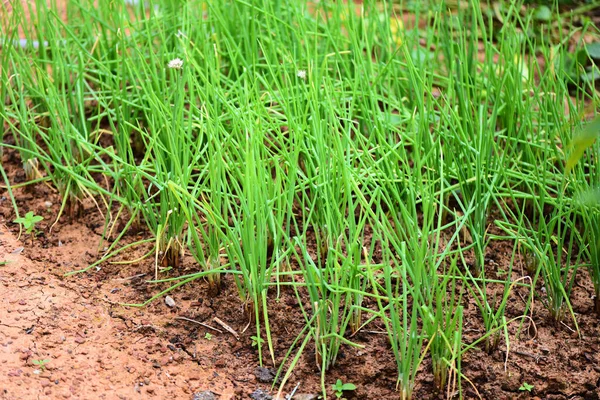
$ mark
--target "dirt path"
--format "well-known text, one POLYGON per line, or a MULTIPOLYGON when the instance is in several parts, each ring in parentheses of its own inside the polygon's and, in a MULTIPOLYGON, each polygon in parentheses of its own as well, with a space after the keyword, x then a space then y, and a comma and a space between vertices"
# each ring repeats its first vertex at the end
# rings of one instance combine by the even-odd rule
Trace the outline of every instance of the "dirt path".
POLYGON ((188 356, 160 336, 160 324, 138 310, 138 322, 116 311, 114 306, 100 298, 100 293, 90 293, 90 282, 84 279, 64 279, 46 263, 31 261, 25 256, 27 249, 19 253, 23 245, 4 227, 0 227, 0 260, 10 261, 0 269, 0 399, 33 399, 54 398, 79 399, 186 398, 192 398, 194 393, 209 389, 220 394, 221 399, 235 398, 234 385, 226 376, 204 369, 199 365, 186 360, 188 356), (39 360, 48 360, 43 367, 39 365, 39 360))

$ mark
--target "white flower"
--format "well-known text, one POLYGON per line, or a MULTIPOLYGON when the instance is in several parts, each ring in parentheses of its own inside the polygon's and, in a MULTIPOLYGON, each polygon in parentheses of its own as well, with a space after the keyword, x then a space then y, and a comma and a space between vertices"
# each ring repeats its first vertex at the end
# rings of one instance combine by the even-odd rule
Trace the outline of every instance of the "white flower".
POLYGON ((170 61, 169 62, 167 66, 172 69, 181 69, 183 65, 183 60, 180 59, 180 58, 176 58, 170 61))
POLYGON ((297 73, 297 77, 304 80, 306 79, 306 71, 304 70, 298 70, 297 73))

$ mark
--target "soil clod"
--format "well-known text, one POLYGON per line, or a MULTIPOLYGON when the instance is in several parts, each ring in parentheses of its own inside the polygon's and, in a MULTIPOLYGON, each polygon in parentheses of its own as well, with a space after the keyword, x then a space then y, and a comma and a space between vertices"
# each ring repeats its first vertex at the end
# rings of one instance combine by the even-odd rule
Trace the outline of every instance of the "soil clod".
POLYGON ((256 376, 259 382, 264 383, 272 383, 275 378, 275 371, 273 371, 273 369, 262 367, 257 367, 255 373, 256 376))
POLYGON ((261 389, 256 389, 249 397, 253 400, 271 400, 274 398, 269 393, 261 389))

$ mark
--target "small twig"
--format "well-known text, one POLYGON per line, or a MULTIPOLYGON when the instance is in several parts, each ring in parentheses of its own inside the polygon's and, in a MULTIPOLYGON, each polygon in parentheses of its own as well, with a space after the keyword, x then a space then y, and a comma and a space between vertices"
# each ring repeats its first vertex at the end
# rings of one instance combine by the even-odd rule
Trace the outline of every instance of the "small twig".
POLYGON ((529 353, 518 350, 517 350, 512 351, 516 354, 532 358, 535 360, 537 360, 538 357, 536 355, 529 353))
POLYGON ((301 382, 298 382, 294 389, 285 397, 286 399, 287 400, 291 400, 295 394, 300 385, 301 382))
POLYGON ((548 360, 546 356, 533 354, 517 350, 515 350, 514 353, 519 355, 529 357, 533 359, 536 363, 536 364, 539 363, 540 359, 548 360))
MULTIPOLYGON (((366 331, 362 331, 365 333, 377 335, 387 334, 389 332, 384 331, 380 331, 364 330, 366 331)), ((351 337, 352 337, 357 333, 360 331, 360 330, 350 336, 351 337)))
POLYGON ((560 321, 561 324, 567 328, 570 332, 575 333, 576 331, 574 330, 562 321, 560 321))
POLYGON ((218 318, 214 316, 213 320, 220 325, 227 331, 231 334, 237 339, 235 340, 239 340, 239 336, 237 332, 224 322, 218 318))
MULTIPOLYGON (((242 331, 242 333, 245 333, 246 331, 250 326, 252 322, 252 320, 250 319, 248 323, 244 328, 242 331)), ((249 316, 251 319, 251 315, 249 316)))
MULTIPOLYGON (((248 317, 248 324, 243 328, 242 333, 242 334, 246 332, 246 331, 250 326, 252 322, 252 313, 249 312, 247 313, 248 317)), ((248 300, 246 300, 242 306, 242 310, 243 309, 248 305, 248 300)))
POLYGON ((195 320, 184 317, 178 316, 179 317, 175 317, 175 319, 180 320, 191 322, 202 326, 208 329, 210 329, 219 333, 223 333, 222 331, 209 325, 203 323, 195 320))

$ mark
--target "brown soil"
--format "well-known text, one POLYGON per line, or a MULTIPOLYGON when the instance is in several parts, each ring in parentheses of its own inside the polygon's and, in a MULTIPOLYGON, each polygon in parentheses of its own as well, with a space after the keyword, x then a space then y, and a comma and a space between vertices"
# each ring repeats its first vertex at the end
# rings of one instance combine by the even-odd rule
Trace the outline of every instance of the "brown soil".
MULTIPOLYGON (((225 277, 220 295, 211 298, 207 282, 198 280, 169 293, 177 305, 171 309, 162 297, 145 307, 124 307, 118 303, 140 303, 166 288, 166 284, 150 284, 154 270, 152 259, 126 265, 104 264, 86 273, 65 277, 65 273, 85 267, 100 257, 98 250, 104 221, 91 201, 83 205, 84 217, 75 223, 64 217, 50 230, 59 208, 59 196, 42 183, 32 188, 14 190, 22 214, 30 210, 45 217, 35 241, 25 234, 17 241, 18 229, 6 191, 0 192, 0 260, 10 261, 0 268, 0 399, 65 398, 160 398, 193 399, 193 394, 211 390, 221 399, 247 399, 257 390, 270 393, 273 365, 267 361, 268 372, 259 368, 257 351, 251 344, 255 329, 248 321, 233 281, 225 277), (217 316, 240 335, 238 340, 214 321, 217 316), (218 328, 220 333, 179 318, 184 317, 218 328), (42 369, 38 360, 48 360, 42 369)), ((581 270, 573 294, 573 303, 582 335, 579 339, 569 321, 559 325, 550 322, 547 312, 537 300, 533 314, 537 335, 530 329, 516 338, 518 321, 509 326, 510 350, 507 357, 504 339, 497 351, 489 355, 479 348, 469 350, 462 362, 464 396, 471 398, 502 399, 516 398, 579 399, 600 399, 600 369, 599 365, 600 329, 597 316, 593 312, 592 289, 588 275, 581 270), (534 386, 531 394, 518 390, 524 381, 534 386)), ((328 388, 338 379, 356 384, 357 391, 346 397, 360 399, 397 399, 395 363, 381 325, 375 321, 354 337, 354 341, 365 346, 362 350, 343 346, 337 365, 329 372, 326 382, 328 388)), ((275 289, 271 290, 270 319, 278 366, 289 347, 305 325, 295 295, 283 286, 278 298, 275 289)), ((298 384, 298 394, 319 394, 320 374, 314 363, 314 346, 309 344, 286 386, 288 394, 298 384)), ((491 275, 507 268, 512 248, 507 243, 494 242, 489 250, 486 267, 491 275)), ((465 301, 464 342, 477 340, 483 333, 478 309, 472 299, 465 301)), ((426 359, 417 378, 415 398, 445 398, 434 390, 430 361, 426 359)), ((507 312, 508 319, 522 315, 527 291, 522 288, 512 293, 507 312)), ((3 162, 12 182, 22 180, 22 172, 16 155, 7 150, 3 162)), ((173 277, 199 270, 191 258, 185 256, 182 269, 171 273, 173 277)), ((114 260, 134 260, 149 249, 141 246, 118 256, 114 260)), ((125 238, 130 243, 150 236, 143 232, 125 238)), ((524 275, 514 272, 513 280, 524 275)))

